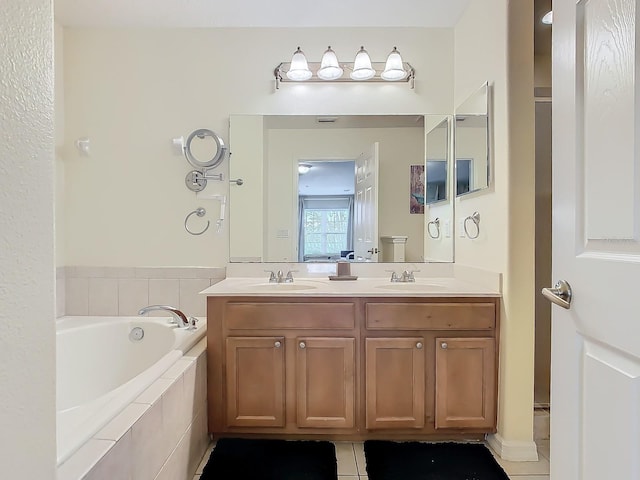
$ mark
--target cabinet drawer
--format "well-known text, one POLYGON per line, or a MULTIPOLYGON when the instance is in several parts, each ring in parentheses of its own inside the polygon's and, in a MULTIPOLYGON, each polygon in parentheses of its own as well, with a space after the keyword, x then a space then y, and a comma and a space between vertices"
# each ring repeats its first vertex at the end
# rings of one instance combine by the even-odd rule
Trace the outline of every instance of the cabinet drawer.
POLYGON ((491 303, 366 303, 366 328, 373 330, 385 330, 389 329, 398 330, 447 330, 451 329, 462 330, 489 330, 495 328, 495 305, 491 303))
POLYGON ((293 303, 261 303, 241 302, 233 303, 226 304, 225 313, 225 322, 228 329, 237 330, 284 329, 353 329, 355 322, 355 303, 323 303, 317 302, 293 303))

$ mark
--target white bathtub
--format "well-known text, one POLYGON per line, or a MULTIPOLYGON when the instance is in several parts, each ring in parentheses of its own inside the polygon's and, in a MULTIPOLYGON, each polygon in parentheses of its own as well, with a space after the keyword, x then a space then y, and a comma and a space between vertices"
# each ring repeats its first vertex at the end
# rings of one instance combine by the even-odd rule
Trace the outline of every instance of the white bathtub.
POLYGON ((177 328, 168 324, 168 317, 91 317, 76 316, 59 318, 56 322, 57 326, 57 460, 59 465, 64 461, 130 403, 134 400, 206 334, 206 319, 200 319, 197 330, 191 331, 177 328), (144 335, 141 340, 130 340, 130 332, 137 327, 143 328, 144 335))

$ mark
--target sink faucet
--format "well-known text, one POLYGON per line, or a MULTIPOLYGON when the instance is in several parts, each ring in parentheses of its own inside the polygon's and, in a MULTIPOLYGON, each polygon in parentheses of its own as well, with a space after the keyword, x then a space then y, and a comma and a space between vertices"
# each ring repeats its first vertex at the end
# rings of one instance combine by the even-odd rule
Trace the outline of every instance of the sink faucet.
POLYGON ((286 277, 281 269, 276 272, 268 270, 264 270, 270 274, 269 279, 269 283, 293 283, 294 279, 293 278, 293 273, 297 270, 291 270, 287 272, 286 277))
POLYGON ((414 272, 418 272, 420 270, 405 270, 402 274, 401 280, 399 281, 404 282, 415 282, 414 272))
POLYGON ((419 272, 419 270, 404 270, 400 276, 394 271, 390 271, 391 275, 390 282, 397 283, 404 283, 415 282, 414 272, 419 272))
POLYGON ((184 313, 178 309, 174 307, 167 305, 150 305, 139 310, 138 314, 143 315, 151 311, 163 310, 168 312, 173 316, 172 323, 176 323, 180 327, 189 327, 191 323, 184 313))

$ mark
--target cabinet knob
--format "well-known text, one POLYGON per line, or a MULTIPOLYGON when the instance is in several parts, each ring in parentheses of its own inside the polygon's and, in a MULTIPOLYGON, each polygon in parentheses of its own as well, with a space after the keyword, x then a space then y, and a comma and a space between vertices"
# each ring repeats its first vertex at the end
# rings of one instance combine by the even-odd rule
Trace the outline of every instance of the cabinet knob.
POLYGON ((418 349, 422 349, 423 347, 423 343, 419 342, 416 343, 416 348, 418 349))
POLYGON ((275 348, 280 348, 282 344, 281 343, 280 341, 276 341, 274 344, 275 348))
POLYGON ((299 346, 301 349, 305 349, 306 347, 306 346, 305 342, 301 342, 300 341, 299 346))
POLYGON ((442 350, 443 349, 447 349, 448 348, 448 344, 445 342, 444 341, 441 345, 442 350))

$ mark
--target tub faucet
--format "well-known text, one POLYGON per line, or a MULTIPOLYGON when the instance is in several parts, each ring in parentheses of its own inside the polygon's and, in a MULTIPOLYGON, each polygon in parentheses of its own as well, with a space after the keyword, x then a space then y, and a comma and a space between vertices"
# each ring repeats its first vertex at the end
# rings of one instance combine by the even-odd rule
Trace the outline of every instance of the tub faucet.
POLYGON ((189 327, 190 323, 185 314, 178 309, 174 307, 167 305, 150 305, 139 310, 138 314, 143 315, 151 311, 161 310, 169 312, 172 315, 173 319, 171 323, 176 323, 180 327, 189 327))

